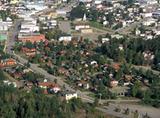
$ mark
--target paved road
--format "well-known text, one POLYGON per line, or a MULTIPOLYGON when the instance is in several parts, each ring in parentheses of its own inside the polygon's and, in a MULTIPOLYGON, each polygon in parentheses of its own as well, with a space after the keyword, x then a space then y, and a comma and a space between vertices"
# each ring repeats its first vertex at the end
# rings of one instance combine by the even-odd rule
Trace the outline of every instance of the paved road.
POLYGON ((134 65, 133 67, 136 69, 139 69, 137 70, 141 69, 145 72, 149 71, 148 70, 153 72, 153 74, 158 75, 160 76, 160 71, 153 70, 152 68, 148 66, 149 67, 145 66, 138 66, 134 65))
POLYGON ((160 118, 160 109, 158 109, 150 107, 139 105, 125 104, 127 103, 123 104, 111 104, 110 102, 109 106, 99 107, 95 109, 97 109, 101 111, 109 113, 111 115, 122 118, 134 118, 134 113, 137 109, 138 110, 138 114, 139 114, 138 118, 143 118, 143 116, 147 114, 150 118, 160 118), (124 113, 127 108, 129 108, 129 114, 127 115, 124 113), (120 108, 120 112, 115 112, 116 107, 117 108, 120 108))
POLYGON ((16 38, 18 34, 19 30, 19 26, 21 23, 22 19, 19 19, 15 20, 15 21, 12 28, 9 29, 8 36, 8 40, 6 42, 6 47, 5 52, 10 53, 8 54, 12 54, 12 49, 15 44, 16 38))
POLYGON ((100 29, 95 27, 92 27, 92 29, 98 32, 97 35, 98 38, 98 35, 103 35, 108 33, 109 34, 115 34, 117 32, 120 34, 124 35, 128 35, 130 37, 134 38, 137 36, 130 34, 130 31, 135 28, 139 25, 141 25, 139 24, 143 21, 142 20, 132 23, 128 26, 120 28, 116 30, 113 30, 109 28, 100 29))
MULTIPOLYGON (((125 118, 131 118, 132 115, 131 112, 134 112, 134 111, 138 110, 140 116, 139 117, 139 118, 143 118, 141 117, 147 113, 149 117, 150 116, 152 118, 160 118, 160 109, 154 108, 155 107, 146 106, 135 104, 125 104, 127 103, 123 104, 121 103, 117 105, 113 104, 111 104, 111 106, 116 107, 118 106, 119 107, 122 109, 123 109, 129 108, 130 110, 131 111, 129 115, 125 118)), ((121 110, 123 111, 125 110, 121 110)))

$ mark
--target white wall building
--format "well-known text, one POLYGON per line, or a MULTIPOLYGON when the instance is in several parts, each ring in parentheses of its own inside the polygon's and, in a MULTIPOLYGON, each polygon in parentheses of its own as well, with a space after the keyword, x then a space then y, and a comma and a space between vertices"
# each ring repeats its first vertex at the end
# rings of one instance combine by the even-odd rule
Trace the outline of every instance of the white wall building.
POLYGON ((65 98, 67 101, 73 99, 73 98, 77 98, 78 96, 76 92, 70 92, 72 93, 67 93, 65 94, 65 98))
POLYGON ((81 24, 75 26, 75 30, 79 31, 79 30, 83 29, 87 29, 91 27, 90 26, 85 24, 79 25, 81 24))
POLYGON ((59 41, 67 41, 67 42, 72 40, 72 37, 70 36, 61 36, 59 39, 59 41))

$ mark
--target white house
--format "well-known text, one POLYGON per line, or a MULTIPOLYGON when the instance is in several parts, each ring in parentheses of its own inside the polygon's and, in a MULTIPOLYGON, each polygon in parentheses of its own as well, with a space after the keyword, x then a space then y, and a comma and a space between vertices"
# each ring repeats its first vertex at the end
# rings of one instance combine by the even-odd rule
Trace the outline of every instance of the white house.
POLYGON ((60 16, 64 17, 68 14, 66 13, 70 11, 63 9, 60 9, 56 10, 57 15, 60 16))
POLYGON ((93 33, 93 29, 89 28, 83 28, 85 29, 81 29, 80 32, 84 34, 88 34, 93 33))
POLYGON ((40 30, 39 26, 37 26, 33 23, 29 22, 25 22, 24 24, 24 21, 21 25, 21 31, 19 32, 32 32, 39 31, 40 30))
POLYGON ((67 42, 72 40, 72 36, 62 36, 57 40, 62 41, 67 41, 67 42))
POLYGON ((144 20, 142 24, 145 26, 149 26, 155 23, 156 23, 157 20, 152 18, 150 18, 145 20, 144 20))
POLYGON ((115 80, 111 80, 113 81, 110 81, 110 87, 116 87, 117 86, 119 82, 115 80))
POLYGON ((141 15, 145 18, 150 17, 152 17, 152 13, 142 13, 141 15))
POLYGON ((94 3, 96 5, 103 3, 102 2, 102 0, 95 0, 94 3))
POLYGON ((160 27, 159 26, 156 28, 151 30, 156 34, 154 35, 160 35, 160 27))
POLYGON ((8 30, 8 26, 6 25, 2 22, 0 22, 0 31, 7 31, 8 30))
POLYGON ((124 45, 119 45, 119 50, 123 51, 122 50, 124 49, 123 46, 124 45))
POLYGON ((94 65, 98 64, 97 63, 97 61, 93 61, 89 64, 94 65))
POLYGON ((111 35, 111 39, 112 38, 120 39, 123 38, 123 35, 118 34, 115 34, 111 35))
POLYGON ((8 17, 6 21, 2 21, 2 18, 0 21, 0 31, 6 31, 14 24, 12 22, 8 17))
POLYGON ((151 35, 147 35, 146 38, 146 40, 153 39, 153 36, 151 35))
POLYGON ((76 92, 69 92, 65 93, 65 100, 68 101, 74 98, 77 98, 78 96, 76 92))
POLYGON ((57 21, 55 20, 51 20, 47 22, 47 25, 49 29, 55 28, 57 25, 57 21))
POLYGON ((55 86, 51 88, 52 89, 49 89, 55 93, 57 93, 61 90, 59 86, 55 86))
POLYGON ((138 29, 136 29, 135 32, 136 36, 141 34, 141 31, 138 29))
POLYGON ((108 42, 110 39, 108 38, 102 38, 102 43, 108 42))
POLYGON ((105 26, 109 24, 109 22, 105 20, 104 22, 103 20, 103 26, 105 26))
POLYGON ((76 25, 75 26, 75 30, 78 31, 82 29, 87 29, 91 27, 87 24, 78 24, 76 25))
POLYGON ((157 0, 136 0, 141 4, 152 5, 150 4, 154 5, 152 4, 157 4, 158 3, 157 0))

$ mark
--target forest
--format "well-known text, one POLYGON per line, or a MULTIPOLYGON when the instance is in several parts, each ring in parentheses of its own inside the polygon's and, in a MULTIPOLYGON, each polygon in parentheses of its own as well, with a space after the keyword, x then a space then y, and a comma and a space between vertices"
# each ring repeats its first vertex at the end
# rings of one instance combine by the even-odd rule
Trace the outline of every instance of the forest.
MULTIPOLYGON (((131 39, 126 37, 125 37, 121 39, 113 39, 111 40, 107 43, 102 44, 100 47, 96 48, 96 50, 97 52, 107 56, 115 61, 123 62, 125 61, 130 64, 139 65, 151 66, 153 69, 160 70, 160 46, 159 48, 160 42, 160 37, 155 38, 152 40, 144 40, 140 38, 131 39), (144 57, 144 53, 147 52, 154 54, 154 59, 145 59, 144 57), (122 46, 123 48, 123 50, 120 50, 119 47, 122 46)), ((111 38, 110 36, 107 37, 111 38)))

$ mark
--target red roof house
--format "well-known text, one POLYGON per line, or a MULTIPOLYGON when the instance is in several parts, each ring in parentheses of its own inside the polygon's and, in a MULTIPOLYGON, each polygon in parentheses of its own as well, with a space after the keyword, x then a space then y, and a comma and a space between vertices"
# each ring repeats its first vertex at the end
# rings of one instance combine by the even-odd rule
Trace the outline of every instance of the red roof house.
POLYGON ((45 35, 41 34, 37 34, 39 35, 33 35, 27 36, 20 38, 19 37, 19 41, 24 42, 22 43, 28 42, 35 43, 36 42, 37 43, 42 41, 43 42, 46 40, 45 35))

